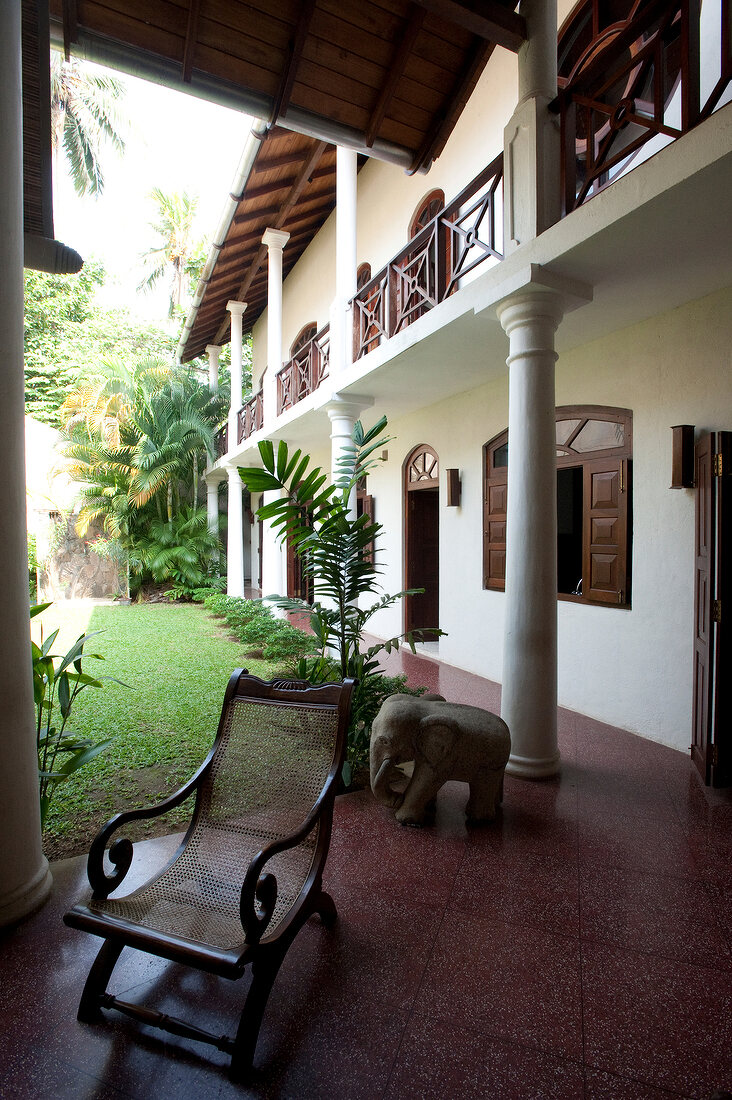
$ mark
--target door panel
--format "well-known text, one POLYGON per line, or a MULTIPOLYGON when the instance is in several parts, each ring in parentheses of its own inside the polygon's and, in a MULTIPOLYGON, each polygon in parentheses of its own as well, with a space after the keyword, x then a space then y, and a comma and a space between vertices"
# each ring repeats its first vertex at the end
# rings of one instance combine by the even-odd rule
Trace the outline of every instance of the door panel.
POLYGON ((406 494, 407 519, 407 565, 406 588, 425 588, 424 593, 406 598, 406 630, 439 626, 439 488, 413 489, 406 494))
POLYGON ((695 579, 694 646, 693 720, 692 758, 707 785, 711 779, 712 737, 712 691, 713 677, 709 675, 713 665, 712 608, 715 555, 715 539, 714 534, 716 515, 712 470, 715 441, 713 433, 704 433, 695 445, 695 475, 696 491, 695 514, 695 579))
POLYGON ((730 686, 732 659, 729 634, 725 629, 725 620, 731 592, 729 555, 732 551, 730 480, 732 473, 732 432, 702 434, 695 446, 695 481, 696 485, 695 540, 694 673, 693 706, 692 758, 705 782, 717 786, 732 785, 732 736, 729 729, 732 716, 732 690, 730 686))
POLYGON ((609 458, 584 463, 584 521, 587 525, 588 537, 584 539, 585 551, 583 566, 585 589, 583 595, 590 600, 603 603, 624 604, 628 603, 627 578, 628 479, 628 463, 625 459, 609 458))

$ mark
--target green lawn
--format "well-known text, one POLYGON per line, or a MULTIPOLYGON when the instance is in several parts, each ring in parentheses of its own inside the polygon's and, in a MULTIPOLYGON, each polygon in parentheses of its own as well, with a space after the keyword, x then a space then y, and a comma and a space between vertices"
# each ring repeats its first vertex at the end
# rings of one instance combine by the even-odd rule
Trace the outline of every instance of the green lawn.
MULTIPOLYGON (((44 836, 44 851, 50 860, 86 851, 97 829, 116 811, 154 803, 177 789, 195 770, 207 753, 214 738, 228 677, 234 668, 244 665, 265 679, 282 670, 269 663, 244 657, 242 645, 227 634, 224 626, 198 605, 98 605, 56 603, 49 607, 34 623, 36 638, 39 621, 46 636, 60 625, 61 631, 52 651, 61 655, 82 632, 104 631, 87 643, 87 652, 104 654, 105 661, 88 661, 84 669, 94 676, 115 677, 129 686, 108 683, 100 690, 88 687, 77 700, 69 724, 75 732, 98 739, 116 734, 109 748, 56 789, 44 836)), ((188 807, 129 831, 130 836, 156 835, 177 828, 187 818, 188 807)))

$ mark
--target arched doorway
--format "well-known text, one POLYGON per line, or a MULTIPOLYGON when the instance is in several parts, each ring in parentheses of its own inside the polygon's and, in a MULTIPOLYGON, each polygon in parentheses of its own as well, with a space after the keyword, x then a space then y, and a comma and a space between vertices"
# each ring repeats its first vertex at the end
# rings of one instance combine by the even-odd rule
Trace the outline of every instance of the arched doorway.
POLYGON ((408 456, 404 464, 405 564, 405 588, 424 588, 424 593, 405 598, 405 629, 410 630, 439 626, 439 461, 436 452, 428 444, 419 444, 408 456))

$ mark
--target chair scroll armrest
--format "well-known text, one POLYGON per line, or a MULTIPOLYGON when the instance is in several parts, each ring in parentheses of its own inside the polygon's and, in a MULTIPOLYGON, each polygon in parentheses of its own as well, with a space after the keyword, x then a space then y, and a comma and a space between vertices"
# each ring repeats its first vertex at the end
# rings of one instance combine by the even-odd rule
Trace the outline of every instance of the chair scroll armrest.
POLYGON ((118 829, 131 821, 158 817, 182 803, 197 789, 209 765, 212 754, 211 753, 191 779, 172 795, 156 805, 118 813, 105 824, 95 838, 90 848, 87 865, 87 874, 95 898, 105 898, 122 883, 131 865, 133 856, 133 843, 126 837, 118 837, 110 846, 108 856, 115 869, 108 875, 104 869, 104 854, 111 837, 118 829))
POLYGON ((247 943, 257 944, 264 933, 273 915, 278 895, 277 877, 271 872, 263 872, 264 866, 272 857, 297 845, 312 831, 333 799, 340 771, 330 775, 311 811, 297 831, 267 845, 252 859, 243 882, 240 898, 240 916, 247 943))

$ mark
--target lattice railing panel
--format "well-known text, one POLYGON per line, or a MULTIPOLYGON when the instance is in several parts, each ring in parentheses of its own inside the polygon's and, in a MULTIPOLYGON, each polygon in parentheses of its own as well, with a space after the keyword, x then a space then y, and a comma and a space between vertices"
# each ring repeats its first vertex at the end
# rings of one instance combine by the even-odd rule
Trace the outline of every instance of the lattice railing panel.
POLYGON ((618 27, 571 79, 553 103, 561 118, 563 210, 566 214, 603 189, 629 169, 696 126, 717 108, 732 78, 732 36, 730 32, 730 0, 718 0, 716 23, 707 17, 702 34, 700 0, 676 0, 671 4, 658 1, 646 4, 635 18, 618 27), (702 98, 702 54, 706 55, 712 26, 718 31, 718 77, 702 98))
POLYGON ((316 390, 328 372, 330 347, 329 326, 325 326, 309 341, 282 367, 277 376, 277 416, 316 390))
POLYGON ((458 289, 464 278, 486 262, 501 260, 503 158, 501 154, 455 199, 435 216, 392 260, 361 289, 353 300, 353 353, 355 361, 413 323, 458 289))

